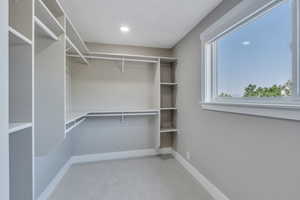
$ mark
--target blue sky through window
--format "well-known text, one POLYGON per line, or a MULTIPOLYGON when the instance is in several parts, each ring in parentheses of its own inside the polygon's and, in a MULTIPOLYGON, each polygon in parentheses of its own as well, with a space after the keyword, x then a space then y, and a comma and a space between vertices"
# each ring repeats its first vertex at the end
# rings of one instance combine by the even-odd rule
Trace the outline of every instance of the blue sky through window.
POLYGON ((293 27, 292 13, 293 7, 292 0, 287 0, 276 7, 255 19, 228 33, 217 40, 217 66, 218 96, 222 93, 226 93, 236 97, 241 97, 244 93, 244 88, 251 84, 255 84, 262 87, 269 87, 275 84, 285 84, 288 80, 292 80, 292 53, 291 48, 293 27))

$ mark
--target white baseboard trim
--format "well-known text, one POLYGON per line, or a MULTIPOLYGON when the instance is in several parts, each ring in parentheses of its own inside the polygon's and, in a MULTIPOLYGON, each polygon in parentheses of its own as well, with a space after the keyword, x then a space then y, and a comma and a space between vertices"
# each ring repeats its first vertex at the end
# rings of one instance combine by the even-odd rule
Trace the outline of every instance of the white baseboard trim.
POLYGON ((59 171, 55 177, 52 180, 46 188, 40 195, 38 198, 38 200, 47 200, 55 189, 63 177, 67 172, 72 165, 69 159, 65 164, 59 171))
POLYGON ((192 165, 187 161, 177 152, 173 150, 173 153, 172 153, 175 159, 192 175, 208 192, 215 200, 229 200, 229 198, 223 193, 214 185, 204 176, 192 165))

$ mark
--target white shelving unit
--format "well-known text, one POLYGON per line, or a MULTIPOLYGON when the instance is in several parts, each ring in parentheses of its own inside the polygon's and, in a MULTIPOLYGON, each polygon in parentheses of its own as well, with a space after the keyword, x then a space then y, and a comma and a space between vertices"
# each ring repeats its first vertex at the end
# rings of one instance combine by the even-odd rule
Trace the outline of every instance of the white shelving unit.
MULTIPOLYGON (((176 74, 175 76, 177 58, 161 57, 160 60, 160 76, 161 78, 160 83, 161 87, 160 92, 161 99, 160 120, 161 121, 160 126, 161 140, 171 141, 171 143, 167 145, 172 145, 173 141, 176 136, 175 133, 178 133, 177 124, 177 111, 176 102, 177 88, 178 84, 176 81, 176 74)), ((165 145, 166 142, 162 141, 160 143, 165 145)))
POLYGON ((33 93, 33 52, 34 48, 33 33, 33 0, 25 0, 19 1, 9 0, 9 83, 9 120, 8 124, 9 130, 9 152, 10 156, 9 160, 10 164, 10 172, 9 176, 10 180, 10 200, 19 200, 17 199, 32 200, 34 197, 34 179, 33 175, 34 171, 33 148, 33 93))

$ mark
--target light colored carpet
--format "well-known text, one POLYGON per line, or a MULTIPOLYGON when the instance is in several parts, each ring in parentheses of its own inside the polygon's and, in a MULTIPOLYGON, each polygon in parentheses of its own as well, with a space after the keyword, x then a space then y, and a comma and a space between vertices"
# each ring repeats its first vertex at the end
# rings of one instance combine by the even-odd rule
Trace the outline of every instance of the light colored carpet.
POLYGON ((149 157, 125 160, 119 160, 73 165, 64 177, 50 198, 50 200, 213 200, 202 187, 175 159, 163 159, 156 156, 154 157, 149 157))

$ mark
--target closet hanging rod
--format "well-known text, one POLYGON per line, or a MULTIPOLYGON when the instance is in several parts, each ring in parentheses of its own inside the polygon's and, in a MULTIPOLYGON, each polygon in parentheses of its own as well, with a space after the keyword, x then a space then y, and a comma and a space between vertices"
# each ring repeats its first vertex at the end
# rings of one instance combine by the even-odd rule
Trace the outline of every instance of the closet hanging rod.
MULTIPOLYGON (((157 61, 153 60, 147 60, 137 59, 121 58, 123 57, 119 58, 109 57, 93 56, 84 56, 85 58, 90 59, 108 60, 119 61, 124 61, 122 60, 129 62, 137 62, 152 63, 158 63, 158 59, 157 61)), ((74 57, 78 58, 80 56, 72 54, 68 54, 69 57, 74 57)))

